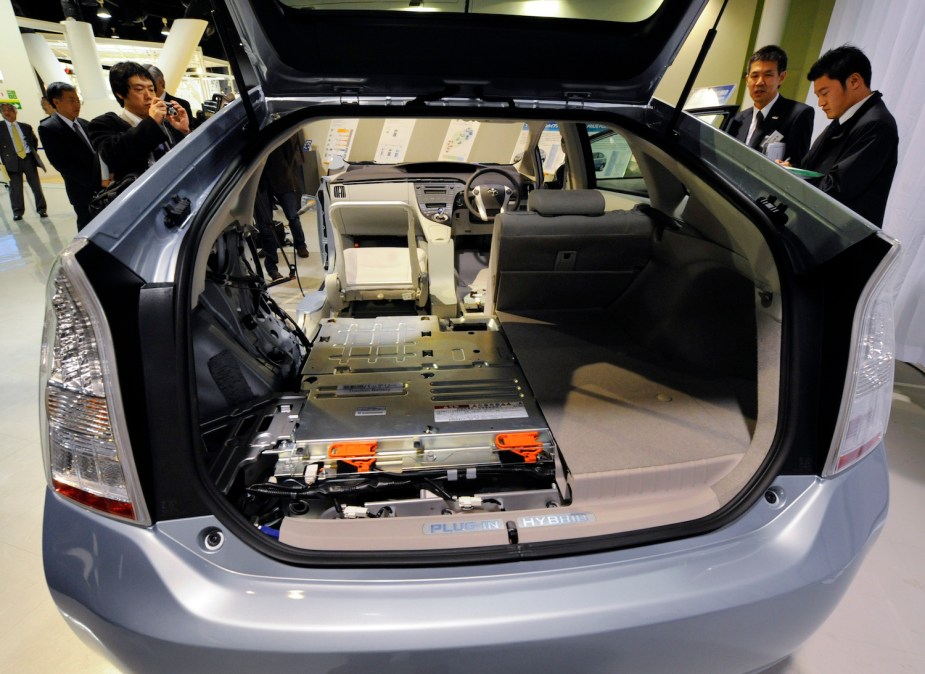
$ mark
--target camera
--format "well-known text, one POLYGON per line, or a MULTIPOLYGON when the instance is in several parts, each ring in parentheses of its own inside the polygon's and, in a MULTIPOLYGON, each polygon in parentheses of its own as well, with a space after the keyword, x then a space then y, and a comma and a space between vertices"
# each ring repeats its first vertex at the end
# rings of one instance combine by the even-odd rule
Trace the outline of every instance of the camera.
POLYGON ((167 103, 167 115, 170 116, 175 116, 178 114, 174 104, 170 103, 167 103))

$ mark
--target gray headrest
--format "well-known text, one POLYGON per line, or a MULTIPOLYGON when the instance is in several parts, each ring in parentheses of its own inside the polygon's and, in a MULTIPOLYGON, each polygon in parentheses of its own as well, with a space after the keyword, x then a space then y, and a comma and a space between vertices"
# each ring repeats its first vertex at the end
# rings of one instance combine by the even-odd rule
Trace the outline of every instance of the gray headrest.
POLYGON ((566 190, 540 189, 530 192, 528 199, 528 210, 544 216, 573 215, 600 216, 605 213, 605 203, 603 195, 599 192, 594 190, 566 190))

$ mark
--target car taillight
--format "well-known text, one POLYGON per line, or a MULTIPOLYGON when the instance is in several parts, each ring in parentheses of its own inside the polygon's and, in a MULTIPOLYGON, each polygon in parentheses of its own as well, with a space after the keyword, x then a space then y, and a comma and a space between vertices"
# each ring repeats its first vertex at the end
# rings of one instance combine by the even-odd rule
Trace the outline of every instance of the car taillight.
POLYGON ((78 239, 66 249, 52 268, 47 288, 46 311, 41 360, 41 394, 43 456, 50 487, 59 494, 87 507, 110 516, 144 525, 149 524, 148 513, 143 500, 121 411, 122 407, 112 342, 107 321, 94 292, 74 256, 86 242, 78 239))
POLYGON ((895 346, 893 314, 900 247, 896 243, 881 263, 865 288, 856 311, 852 332, 852 343, 845 389, 831 449, 823 475, 830 476, 853 465, 881 442, 886 431, 891 408, 894 376, 894 360, 895 346))

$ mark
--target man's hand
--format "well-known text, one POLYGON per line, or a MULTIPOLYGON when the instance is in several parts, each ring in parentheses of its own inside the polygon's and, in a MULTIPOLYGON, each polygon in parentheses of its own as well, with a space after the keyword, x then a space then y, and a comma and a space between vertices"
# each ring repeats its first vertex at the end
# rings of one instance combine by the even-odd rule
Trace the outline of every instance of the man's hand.
POLYGON ((170 107, 177 113, 173 115, 168 114, 166 117, 167 122, 175 129, 183 133, 184 135, 190 132, 189 118, 185 109, 181 105, 174 103, 166 103, 165 105, 170 107))
POLYGON ((186 135, 190 132, 189 121, 188 115, 183 107, 175 103, 167 102, 158 98, 153 101, 149 108, 149 116, 160 125, 166 121, 175 129, 186 135), (177 114, 170 114, 167 110, 172 110, 177 114))
POLYGON ((148 113, 151 118, 159 125, 161 125, 167 115, 167 104, 163 99, 155 98, 150 105, 148 113))

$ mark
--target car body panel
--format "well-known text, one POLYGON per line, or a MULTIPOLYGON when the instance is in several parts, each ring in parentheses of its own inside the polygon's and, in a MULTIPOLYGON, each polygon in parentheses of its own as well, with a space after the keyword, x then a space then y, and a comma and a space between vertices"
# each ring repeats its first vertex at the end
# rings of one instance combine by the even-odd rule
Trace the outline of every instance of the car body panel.
POLYGON ((203 549, 203 533, 223 527, 212 516, 167 522, 145 530, 93 516, 49 493, 46 500, 44 551, 47 578, 55 600, 78 633, 89 631, 108 645, 110 658, 137 672, 173 672, 180 657, 186 671, 248 672, 265 668, 303 672, 372 671, 507 671, 512 661, 525 671, 556 672, 580 660, 583 672, 740 672, 769 665, 793 650, 826 618, 849 584, 886 518, 889 486, 883 445, 851 469, 831 479, 786 475, 775 482, 776 503, 762 499, 732 525, 702 536, 602 554, 466 567, 355 570, 298 568, 269 560, 229 534, 215 553, 203 549))

